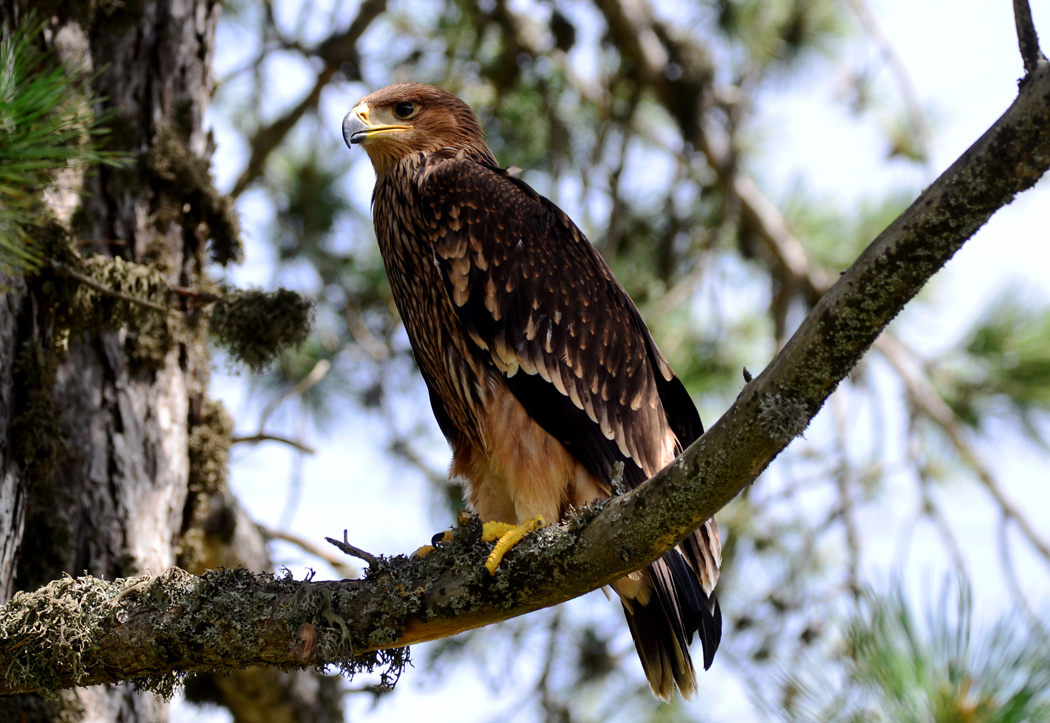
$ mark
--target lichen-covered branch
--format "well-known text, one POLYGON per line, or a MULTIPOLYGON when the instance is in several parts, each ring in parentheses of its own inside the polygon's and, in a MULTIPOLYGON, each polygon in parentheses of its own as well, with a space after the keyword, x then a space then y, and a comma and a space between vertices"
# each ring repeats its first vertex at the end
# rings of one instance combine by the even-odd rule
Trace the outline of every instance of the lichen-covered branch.
POLYGON ((746 386, 728 412, 675 462, 635 491, 583 510, 564 524, 540 530, 512 551, 494 579, 483 571, 484 547, 463 527, 443 549, 419 559, 378 560, 362 580, 335 582, 279 580, 242 571, 209 572, 197 578, 175 570, 162 577, 106 583, 88 578, 61 580, 31 595, 20 595, 0 612, 0 694, 137 678, 163 690, 172 671, 225 670, 256 664, 298 666, 334 664, 350 670, 361 662, 376 663, 376 653, 486 625, 572 598, 652 561, 723 506, 752 480, 798 435, 897 313, 997 209, 1031 186, 1050 168, 1050 67, 1044 64, 1032 74, 1005 115, 878 237, 821 300, 770 366, 746 386))

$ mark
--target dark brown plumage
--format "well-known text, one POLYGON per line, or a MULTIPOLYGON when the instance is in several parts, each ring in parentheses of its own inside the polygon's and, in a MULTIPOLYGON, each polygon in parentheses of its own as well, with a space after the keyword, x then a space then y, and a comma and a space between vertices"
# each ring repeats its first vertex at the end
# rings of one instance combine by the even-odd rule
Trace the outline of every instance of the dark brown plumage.
MULTIPOLYGON (((559 208, 498 166, 487 145, 479 121, 467 105, 451 94, 423 84, 398 84, 365 97, 344 120, 344 139, 365 148, 377 173, 373 209, 376 232, 397 306, 402 316, 437 419, 454 452, 450 476, 466 484, 470 506, 484 519, 519 524, 539 514, 549 521, 561 519, 569 508, 610 496, 615 463, 624 462, 623 484, 632 489, 666 465, 704 431, 693 403, 657 347, 629 296, 579 229, 559 208)), ((649 683, 657 696, 669 698, 676 684, 686 696, 695 692, 695 675, 687 647, 694 631, 699 632, 708 668, 721 638, 721 616, 714 592, 721 560, 719 530, 713 518, 659 561, 615 583, 649 683)))

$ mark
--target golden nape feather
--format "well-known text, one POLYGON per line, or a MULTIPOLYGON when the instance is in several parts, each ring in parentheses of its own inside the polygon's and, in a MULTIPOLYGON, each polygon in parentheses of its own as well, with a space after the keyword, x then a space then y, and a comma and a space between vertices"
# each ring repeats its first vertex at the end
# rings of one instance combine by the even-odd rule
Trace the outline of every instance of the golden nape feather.
MULTIPOLYGON (((438 422, 454 453, 449 476, 464 483, 468 504, 484 520, 521 524, 540 516, 549 521, 562 519, 570 508, 610 496, 616 465, 622 462, 624 487, 633 488, 661 469, 704 432, 695 405, 654 342, 635 305, 595 249, 564 212, 497 164, 486 143, 481 125, 469 106, 449 93, 427 85, 408 83, 381 89, 361 100, 343 121, 346 144, 363 146, 378 174, 372 202, 376 233, 390 283, 438 422)), ((720 533, 713 518, 658 561, 612 585, 619 595, 648 681, 654 693, 667 700, 677 686, 684 696, 694 695, 697 681, 688 648, 694 632, 701 638, 705 668, 709 667, 721 637, 721 615, 714 591, 721 561, 720 533)))

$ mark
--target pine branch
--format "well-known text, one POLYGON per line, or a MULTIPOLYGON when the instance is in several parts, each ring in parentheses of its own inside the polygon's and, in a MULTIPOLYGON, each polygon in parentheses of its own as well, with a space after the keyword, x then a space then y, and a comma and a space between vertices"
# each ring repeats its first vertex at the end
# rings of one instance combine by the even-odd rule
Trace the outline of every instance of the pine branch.
POLYGON ((907 350, 893 337, 887 334, 877 340, 875 347, 894 368, 903 381, 909 396, 919 409, 937 424, 945 434, 961 458, 974 473, 998 506, 1006 518, 1014 520, 1026 539, 1047 565, 1050 566, 1050 545, 1042 537, 1021 509, 1011 501, 991 469, 965 437, 962 424, 948 404, 929 381, 909 358, 907 350))

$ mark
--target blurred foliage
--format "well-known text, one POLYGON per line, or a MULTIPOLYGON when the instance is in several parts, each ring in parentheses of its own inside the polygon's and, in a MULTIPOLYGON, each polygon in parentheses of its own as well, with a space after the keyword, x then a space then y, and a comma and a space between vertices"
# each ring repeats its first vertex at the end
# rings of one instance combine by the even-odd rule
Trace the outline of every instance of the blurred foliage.
POLYGON ((747 57, 761 67, 763 71, 789 70, 809 52, 828 52, 836 39, 842 36, 847 28, 841 4, 833 0, 789 0, 771 3, 767 0, 719 0, 714 3, 718 14, 718 25, 727 36, 740 42, 747 51, 747 57))
POLYGON ((789 721, 892 721, 896 723, 1032 723, 1050 720, 1050 640, 1041 622, 1013 612, 990 624, 976 621, 968 582, 945 583, 937 600, 922 617, 915 612, 911 598, 899 582, 885 595, 866 592, 846 628, 843 681, 822 680, 820 669, 793 670, 784 676, 784 697, 775 708, 789 721))
POLYGON ((869 243, 910 205, 916 193, 897 191, 885 198, 862 202, 847 212, 837 208, 828 201, 812 197, 803 186, 797 186, 792 196, 785 200, 784 209, 793 229, 806 241, 806 249, 822 267, 839 271, 847 269, 869 243))
POLYGON ((987 426, 990 417, 1003 416, 1015 419, 1026 434, 1044 445, 1048 443, 1046 432, 1047 414, 1050 410, 1050 307, 1038 301, 1036 293, 1011 289, 987 306, 983 316, 965 336, 958 349, 934 369, 935 380, 940 384, 943 395, 961 421, 975 428, 987 426))
POLYGON ((1002 619, 990 629, 974 633, 972 598, 966 586, 959 587, 954 597, 946 585, 936 610, 930 613, 925 625, 919 620, 900 589, 883 599, 869 597, 861 614, 854 618, 849 628, 851 660, 846 670, 856 686, 876 700, 888 719, 902 723, 929 721, 936 723, 1050 721, 1050 648, 1044 631, 1038 628, 1027 630, 1014 614, 1002 619))
POLYGON ((31 16, 17 28, 3 27, 0 36, 0 272, 13 273, 38 269, 44 261, 42 249, 33 241, 33 234, 48 223, 52 212, 43 199, 46 191, 75 191, 80 185, 73 179, 92 165, 120 166, 127 163, 125 155, 101 150, 106 133, 103 126, 105 118, 96 117, 86 83, 87 75, 83 69, 57 60, 53 53, 41 52, 33 43, 44 25, 31 16))
MULTIPOLYGON (((855 20, 857 3, 844 0, 595 0, 370 1, 314 0, 295 4, 236 0, 220 28, 215 115, 227 141, 240 148, 235 188, 256 253, 273 258, 273 282, 317 298, 315 330, 300 350, 283 355, 262 377, 246 380, 260 406, 258 425, 292 426, 291 437, 338 428, 339 414, 364 414, 371 425, 368 444, 384 446, 399 465, 430 485, 434 525, 445 526, 462 501, 442 469, 448 459, 390 295, 370 220, 371 169, 363 153, 346 150, 339 135, 340 118, 358 98, 391 82, 432 82, 456 93, 479 112, 496 158, 568 212, 612 265, 709 423, 732 401, 745 383, 744 368, 757 375, 824 290, 916 195, 900 188, 848 208, 810 192, 803 181, 781 199, 764 196, 762 171, 773 153, 763 145, 765 102, 814 76, 845 79, 835 99, 884 136, 871 154, 918 167, 929 154, 921 110, 902 79, 881 73, 887 50, 855 20), (878 51, 854 58, 856 46, 878 51)), ((1006 402, 1022 422, 1037 430, 1050 377, 1039 364, 1050 356, 1045 313, 997 306, 958 347, 929 364, 907 342, 882 348, 858 368, 810 429, 765 475, 718 516, 726 535, 720 592, 727 628, 715 665, 729 670, 756 701, 802 695, 774 674, 787 661, 801 660, 844 681, 861 669, 841 656, 840 621, 858 606, 873 553, 882 568, 898 563, 880 541, 876 552, 864 543, 873 516, 883 536, 931 525, 951 558, 958 544, 934 482, 980 457, 972 448, 1006 402), (965 454, 920 436, 914 418, 956 426, 933 413, 912 383, 936 384, 938 399, 970 426, 957 440, 965 454)), ((656 706, 641 678, 617 606, 589 603, 582 601, 430 645, 420 673, 440 685, 468 667, 492 690, 506 691, 513 716, 554 721, 683 720, 705 715, 703 705, 656 706)), ((879 634, 873 607, 853 625, 879 634)), ((872 654, 870 671, 890 662, 872 654)), ((907 335, 907 322, 891 333, 907 335)))

